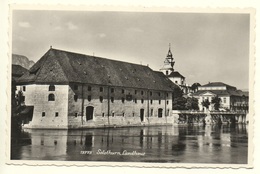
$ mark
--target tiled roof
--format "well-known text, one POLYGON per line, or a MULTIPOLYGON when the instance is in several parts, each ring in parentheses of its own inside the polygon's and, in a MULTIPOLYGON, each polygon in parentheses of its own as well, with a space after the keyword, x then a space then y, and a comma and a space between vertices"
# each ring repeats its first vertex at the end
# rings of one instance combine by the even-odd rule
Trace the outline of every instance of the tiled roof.
POLYGON ((181 75, 178 71, 175 71, 171 73, 167 76, 170 77, 178 77, 185 78, 185 77, 181 75))
POLYGON ((24 83, 56 83, 66 83, 64 84, 73 83, 80 83, 93 84, 113 86, 117 86, 138 88, 142 88, 158 90, 163 90, 172 91, 172 86, 174 85, 170 80, 166 80, 164 75, 154 71, 147 66, 140 65, 98 57, 86 55, 60 50, 54 49, 50 49, 40 60, 36 62, 34 66, 30 68, 30 72, 26 74, 19 79, 19 83, 23 84, 24 83))

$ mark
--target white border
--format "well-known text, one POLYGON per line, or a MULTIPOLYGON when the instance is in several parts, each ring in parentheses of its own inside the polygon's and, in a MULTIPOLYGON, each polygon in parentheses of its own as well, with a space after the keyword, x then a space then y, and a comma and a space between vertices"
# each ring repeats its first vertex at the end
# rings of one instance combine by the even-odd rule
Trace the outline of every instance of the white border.
MULTIPOLYGON (((250 81, 255 80, 256 87, 257 85, 258 84, 256 80, 258 78, 252 79, 254 72, 250 72, 250 81)), ((8 98, 5 96, 3 96, 7 94, 4 92, 2 92, 2 87, 1 88, 1 97, 2 99, 2 95, 6 100, 8 98)), ((7 49, 5 44, 8 42, 4 42, 6 43, 1 44, 1 49, 3 45, 4 49, 5 48, 4 50, 8 50, 7 49)), ((1 76, 1 80, 3 76, 4 78, 2 79, 7 79, 5 78, 7 74, 6 72, 2 75, 1 76)), ((2 66, 3 65, 5 66, 9 63, 5 61, 4 60, 4 64, 0 65, 2 66)), ((237 172, 235 173, 240 173, 237 171, 243 171, 246 169, 242 169, 238 170, 234 170, 237 172)), ((250 61, 250 66, 254 65, 254 61, 250 61)), ((3 135, 7 132, 1 130, 2 135, 3 135)), ((258 140, 259 139, 255 139, 255 145, 257 144, 258 140)), ((199 166, 197 165, 193 165, 189 167, 193 167, 192 168, 199 166)), ((233 10, 237 10, 231 5, 227 6, 229 7, 233 7, 233 10)), ((244 6, 247 7, 257 7, 256 6, 251 6, 253 5, 249 6, 244 6)), ((251 49, 250 52, 251 55, 255 53, 254 52, 253 53, 251 49)), ((1 143, 1 145, 1 154, 3 147, 1 143)), ((6 150, 4 150, 5 156, 7 152, 8 153, 6 150)), ((66 170, 66 168, 64 172, 68 173, 67 172, 70 170, 66 170)), ((214 165, 214 167, 219 167, 219 165, 214 165)), ((192 5, 193 5, 191 2, 188 6, 189 8, 191 4, 192 5)), ((118 7, 116 6, 113 7, 116 9, 118 9, 118 7)), ((232 1, 237 4, 238 1, 232 1)), ((6 57, 6 51, 4 54, 4 57, 6 57)), ((250 48, 253 49, 252 45, 251 44, 250 48)), ((149 5, 153 4, 154 2, 153 3, 149 3, 149 5)), ((211 5, 215 5, 214 2, 213 4, 209 4, 211 5)), ((2 165, 2 159, 1 161, 1 165, 0 168, 2 165)), ((80 9, 83 6, 79 6, 80 9)), ((231 10, 227 8, 226 8, 226 10, 231 10)), ((1 127, 3 127, 2 124, 3 123, 1 123, 1 127)), ((201 7, 206 7, 202 5, 201 7)), ((6 26, 4 24, 5 28, 6 30, 6 26)), ((1 107, 1 112, 2 110, 2 105, 1 107)), ((236 165, 233 166, 236 168, 236 165)), ((1 173, 3 171, 1 170, 0 170, 1 173)), ((6 8, 4 11, 6 12, 6 8)), ((9 53, 10 55, 10 51, 9 49, 9 53)), ((3 124, 4 125, 6 125, 6 123, 3 124)), ((185 167, 187 167, 186 165, 185 163, 185 167)), ((44 168, 46 167, 42 167, 40 168, 44 168)), ((250 91, 252 88, 251 86, 250 91)), ((138 168, 138 169, 139 170, 141 168, 138 168)), ((127 7, 128 6, 124 7, 127 8, 127 7)), ((3 68, 6 69, 6 68, 7 67, 3 68)), ((251 97, 250 97, 251 99, 253 98, 251 97)), ((251 101, 250 101, 251 103, 253 102, 251 101)), ((252 110, 253 109, 249 110, 252 111, 252 110)), ((252 151, 252 150, 253 149, 249 150, 252 151)), ((256 157, 256 155, 253 156, 256 157)), ((54 162, 52 161, 51 161, 52 163, 54 162)), ((50 162, 49 165, 51 165, 50 162)), ((160 166, 162 166, 161 163, 160 166)), ((4 165, 5 167, 7 166, 5 165, 4 165)), ((40 171, 36 172, 39 173, 39 172, 40 171)), ((5 23, 6 25, 6 20, 5 23)), ((251 38, 252 40, 252 35, 251 38)), ((257 64, 257 59, 256 62, 257 64)), ((257 96, 257 91, 256 94, 257 96)), ((96 164, 99 165, 101 164, 96 164)), ((213 170, 215 169, 210 169, 213 170)), ((71 169, 70 171, 72 172, 71 169)), ((208 170, 207 173, 209 172, 208 170)), ((68 2, 67 0, 66 2, 68 2)), ((180 4, 182 4, 181 2, 180 4)), ((187 6, 187 4, 185 5, 187 6)), ((163 6, 165 6, 164 4, 163 6)), ((167 4, 166 6, 168 6, 167 4)), ((91 8, 93 8, 92 6, 91 8)), ((6 37, 5 35, 4 37, 6 37)), ((9 64, 8 66, 10 66, 9 64)), ((6 109, 5 107, 4 109, 6 109)), ((4 116, 3 114, 2 116, 4 116)), ((256 125, 255 127, 257 127, 256 125)), ((255 132, 257 132, 256 130, 255 132)), ((134 164, 133 162, 132 164, 134 164)), ((141 165, 143 166, 145 165, 141 165)), ((255 166, 257 166, 256 164, 255 166)), ((140 9, 140 6, 139 7, 140 9)), ((7 29, 8 31, 8 28, 7 29)), ((5 33, 6 35, 6 32, 5 33)), ((10 50, 10 47, 9 48, 10 50)), ((256 72, 257 74, 257 71, 256 72)), ((3 88, 4 89, 6 88, 3 88)), ((257 114, 257 111, 256 112, 257 114)), ((12 167, 11 168, 12 170, 12 167)), ((6 173, 6 170, 5 171, 6 173)))

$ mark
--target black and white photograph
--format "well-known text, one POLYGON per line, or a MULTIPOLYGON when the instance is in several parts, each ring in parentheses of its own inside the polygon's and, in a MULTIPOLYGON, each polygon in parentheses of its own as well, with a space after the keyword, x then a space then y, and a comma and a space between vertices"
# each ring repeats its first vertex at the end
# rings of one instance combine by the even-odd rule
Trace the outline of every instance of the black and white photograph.
POLYGON ((252 165, 252 88, 253 82, 250 75, 254 68, 250 66, 252 62, 252 23, 253 13, 249 10, 237 10, 227 11, 215 10, 201 11, 145 10, 141 11, 57 9, 29 9, 13 8, 11 12, 11 96, 10 128, 10 163, 31 163, 36 160, 38 165, 50 160, 53 164, 60 162, 71 162, 75 164, 92 165, 88 162, 110 162, 118 164, 166 164, 173 167, 179 164, 188 165, 234 165, 245 166, 252 165))

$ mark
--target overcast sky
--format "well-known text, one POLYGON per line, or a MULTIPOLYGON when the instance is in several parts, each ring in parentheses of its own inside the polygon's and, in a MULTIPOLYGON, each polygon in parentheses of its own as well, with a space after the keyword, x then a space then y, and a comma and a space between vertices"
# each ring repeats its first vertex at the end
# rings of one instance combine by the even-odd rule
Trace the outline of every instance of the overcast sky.
POLYGON ((203 85, 209 82, 221 81, 234 86, 240 89, 248 89, 249 69, 249 15, 245 14, 219 14, 182 13, 118 12, 90 12, 56 11, 19 11, 15 10, 13 14, 13 26, 12 45, 13 53, 23 55, 36 62, 52 46, 53 48, 114 59, 139 64, 148 65, 154 70, 159 70, 162 66, 169 48, 169 43, 171 43, 171 49, 176 62, 174 68, 186 77, 186 83, 191 84, 198 82, 203 85))

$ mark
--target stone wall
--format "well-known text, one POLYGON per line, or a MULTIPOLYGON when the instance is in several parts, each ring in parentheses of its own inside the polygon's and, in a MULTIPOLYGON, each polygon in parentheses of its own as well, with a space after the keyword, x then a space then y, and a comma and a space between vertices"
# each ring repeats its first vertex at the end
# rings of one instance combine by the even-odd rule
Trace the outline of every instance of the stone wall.
POLYGON ((163 124, 171 124, 172 122, 171 111, 172 95, 163 91, 151 91, 140 89, 114 87, 102 86, 98 85, 74 84, 70 84, 69 89, 68 106, 69 128, 101 127, 126 126, 150 125, 163 124), (93 115, 93 119, 87 121, 87 107, 94 107, 93 115), (162 117, 158 119, 158 110, 160 107, 162 110, 162 117), (144 116, 142 121, 140 114, 142 108, 144 111, 144 116), (132 96, 131 100, 126 99, 131 95, 132 96), (100 97, 102 97, 104 101, 100 102, 100 97), (114 101, 110 100, 113 96, 114 101), (153 110, 153 114, 151 114, 151 109, 153 110), (91 96, 91 100, 89 100, 89 96, 91 96), (100 90, 101 87, 104 90, 100 90), (76 89, 75 85, 77 85, 76 89))
POLYGON ((25 91, 23 86, 18 86, 17 88, 18 90, 22 90, 25 97, 25 105, 28 106, 34 106, 33 116, 32 121, 28 124, 30 125, 25 125, 25 127, 32 128, 48 128, 67 129, 68 127, 68 85, 55 85, 55 91, 49 91, 49 85, 39 85, 33 84, 31 85, 26 85, 25 87, 25 91), (55 99, 54 101, 48 101, 48 97, 51 93, 52 94, 54 95, 55 99))

